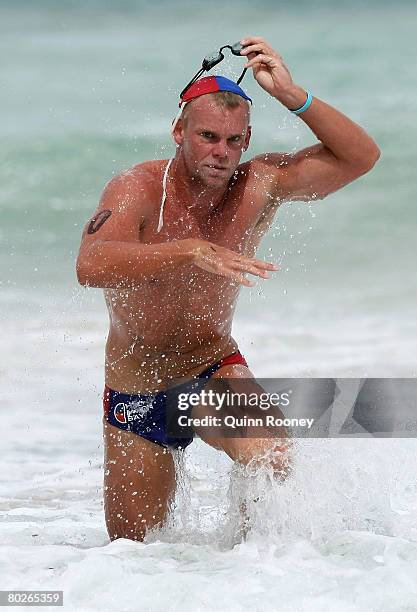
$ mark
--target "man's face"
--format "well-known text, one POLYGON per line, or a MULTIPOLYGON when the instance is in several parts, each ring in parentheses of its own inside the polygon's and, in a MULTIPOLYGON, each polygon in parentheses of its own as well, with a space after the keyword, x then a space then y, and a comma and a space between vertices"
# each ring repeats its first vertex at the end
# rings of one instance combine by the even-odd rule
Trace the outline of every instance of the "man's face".
POLYGON ((190 106, 187 110, 187 122, 179 121, 174 132, 175 142, 182 147, 182 152, 187 170, 190 176, 200 181, 207 187, 219 188, 226 184, 232 176, 238 165, 243 151, 247 149, 250 137, 249 112, 245 105, 240 105, 234 108, 224 108, 217 105, 210 95, 204 95, 190 102, 190 106))

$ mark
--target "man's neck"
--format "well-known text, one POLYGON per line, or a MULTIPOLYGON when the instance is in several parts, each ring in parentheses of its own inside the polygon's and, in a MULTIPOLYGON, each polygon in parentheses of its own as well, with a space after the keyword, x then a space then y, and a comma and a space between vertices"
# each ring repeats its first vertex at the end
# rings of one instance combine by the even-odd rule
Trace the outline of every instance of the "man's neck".
POLYGON ((183 159, 181 155, 177 154, 173 161, 169 175, 171 184, 174 188, 174 192, 179 202, 188 210, 192 209, 204 214, 209 214, 214 210, 221 205, 229 188, 230 180, 218 188, 214 187, 208 186, 196 177, 191 176, 188 172, 183 159))

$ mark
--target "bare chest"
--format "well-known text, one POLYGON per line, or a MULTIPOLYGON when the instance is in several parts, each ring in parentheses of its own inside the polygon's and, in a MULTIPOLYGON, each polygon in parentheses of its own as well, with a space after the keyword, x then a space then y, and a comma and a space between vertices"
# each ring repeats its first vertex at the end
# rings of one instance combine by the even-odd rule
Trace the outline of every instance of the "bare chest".
POLYGON ((196 206, 185 207, 174 198, 168 198, 165 204, 162 230, 157 232, 160 209, 160 202, 155 205, 153 212, 142 227, 139 237, 140 241, 147 244, 153 244, 191 238, 199 238, 236 251, 240 253, 250 254, 258 244, 254 244, 258 235, 257 226, 262 216, 263 204, 259 196, 249 197, 242 189, 236 189, 234 193, 217 207, 212 209, 208 207, 201 209, 196 206))
MULTIPOLYGON (((108 305, 112 313, 112 320, 119 323, 118 327, 128 329, 138 335, 144 335, 145 326, 149 333, 166 336, 179 330, 208 329, 219 331, 230 323, 240 286, 229 279, 203 270, 191 263, 177 268, 166 268, 152 279, 131 290, 108 292, 108 305)), ((173 198, 167 198, 164 209, 162 230, 157 232, 160 208, 160 202, 155 202, 138 232, 140 242, 146 244, 157 244, 198 237, 241 254, 253 256, 260 239, 259 224, 263 214, 263 203, 258 195, 249 196, 248 190, 237 188, 230 198, 215 209, 204 212, 194 207, 187 207, 173 198)))

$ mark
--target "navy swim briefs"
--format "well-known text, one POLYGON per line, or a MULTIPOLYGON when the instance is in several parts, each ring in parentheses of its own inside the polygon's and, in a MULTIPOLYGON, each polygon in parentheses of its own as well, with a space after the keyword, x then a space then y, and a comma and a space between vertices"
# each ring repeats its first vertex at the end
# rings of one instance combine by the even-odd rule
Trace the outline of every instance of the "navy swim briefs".
MULTIPOLYGON (((193 437, 171 437, 167 431, 167 395, 164 390, 153 395, 129 394, 114 390, 105 385, 103 397, 103 405, 105 418, 108 423, 120 429, 132 432, 150 441, 167 448, 183 449, 192 442, 193 437)), ((223 366, 235 364, 247 365, 246 361, 239 351, 238 351, 220 360, 195 377, 196 379, 207 380, 223 366)))

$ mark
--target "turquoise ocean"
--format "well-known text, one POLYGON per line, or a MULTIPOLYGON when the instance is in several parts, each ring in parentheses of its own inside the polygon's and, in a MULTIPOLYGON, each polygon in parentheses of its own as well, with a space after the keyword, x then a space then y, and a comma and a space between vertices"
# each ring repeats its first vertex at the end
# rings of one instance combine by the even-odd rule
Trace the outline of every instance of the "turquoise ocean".
MULTIPOLYGON (((229 610, 417 610, 416 447, 413 440, 318 440, 300 445, 296 477, 278 489, 263 481, 264 505, 253 510, 255 527, 249 540, 232 547, 229 523, 234 492, 230 461, 197 441, 187 450, 175 520, 147 545, 125 541, 108 543, 102 508, 101 400, 107 316, 101 291, 77 286, 75 265, 82 229, 94 210, 107 180, 140 161, 169 157, 174 151, 169 128, 177 109, 179 92, 199 67, 205 54, 249 35, 262 35, 281 53, 296 82, 358 122, 374 137, 383 154, 372 172, 323 201, 282 206, 258 254, 282 265, 273 279, 242 291, 233 331, 256 376, 415 377, 417 372, 416 263, 417 185, 416 58, 417 5, 412 2, 260 1, 200 2, 71 0, 66 2, 0 1, 0 229, 2 358, 0 376, 3 395, 2 477, 0 485, 1 588, 64 589, 67 610, 216 610, 220 603, 229 610)), ((266 151, 295 151, 316 141, 306 125, 260 89, 249 73, 242 84, 253 99, 251 148, 245 158, 266 151)), ((221 67, 226 76, 237 77, 243 60, 228 57, 221 67)))

